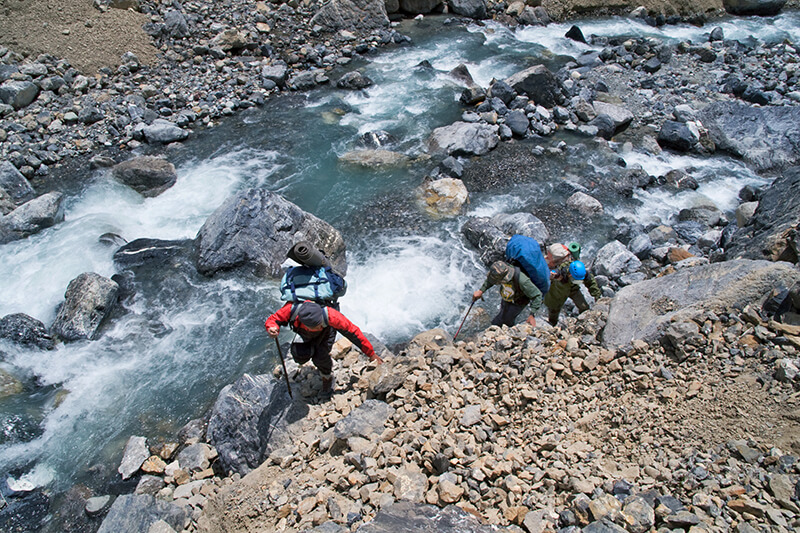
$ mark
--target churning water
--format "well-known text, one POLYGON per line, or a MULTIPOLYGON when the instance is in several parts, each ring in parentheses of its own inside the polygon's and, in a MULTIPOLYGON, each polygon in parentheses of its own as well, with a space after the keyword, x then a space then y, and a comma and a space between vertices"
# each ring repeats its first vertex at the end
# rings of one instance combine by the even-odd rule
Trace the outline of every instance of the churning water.
MULTIPOLYGON (((462 62, 481 86, 539 62, 555 67, 592 47, 563 38, 569 24, 511 30, 495 24, 466 27, 439 25, 428 19, 408 22, 399 30, 412 36, 414 45, 383 52, 360 67, 376 84, 364 91, 349 92, 327 87, 302 95, 275 97, 266 106, 231 117, 168 154, 180 174, 176 185, 156 198, 143 198, 98 170, 80 192, 68 198, 64 223, 27 239, 0 246, 0 316, 20 312, 51 324, 69 281, 87 270, 109 277, 114 274, 113 249, 98 242, 98 236, 109 231, 125 238, 192 239, 208 216, 228 197, 245 188, 263 187, 276 192, 340 229, 348 245, 348 293, 342 300, 342 311, 363 329, 391 346, 435 326, 454 331, 485 271, 459 232, 465 217, 433 221, 419 214, 411 197, 428 169, 422 162, 387 170, 365 170, 342 165, 338 156, 356 148, 361 134, 385 129, 397 138, 396 148, 413 159, 424 153, 425 141, 432 130, 460 118, 459 87, 446 73, 462 62)), ((109 323, 98 340, 63 344, 51 352, 26 350, 4 342, 0 367, 24 383, 24 392, 0 400, 0 468, 11 485, 43 487, 54 494, 80 482, 99 488, 114 474, 129 435, 170 439, 181 425, 207 411, 222 387, 246 373, 270 373, 277 358, 262 327, 265 317, 279 306, 277 281, 229 278, 210 279, 177 270, 143 282, 125 313, 109 323)), ((674 168, 691 168, 701 188, 676 195, 654 192, 640 193, 634 206, 606 206, 609 213, 647 223, 667 221, 679 208, 709 202, 728 212, 735 207, 738 190, 747 183, 765 183, 738 162, 723 157, 654 156, 632 152, 623 155, 629 165, 639 164, 655 176, 674 168)), ((547 184, 483 192, 472 198, 465 216, 490 216, 502 212, 535 211, 549 196, 547 184)), ((700 39, 710 29, 685 26, 652 28, 625 18, 582 22, 583 34, 646 36, 669 40, 700 39)), ((793 15, 722 23, 727 38, 798 39, 798 17, 793 15)), ((603 244, 601 235, 588 236, 588 252, 603 244)), ((574 236, 587 239, 584 228, 574 236)))

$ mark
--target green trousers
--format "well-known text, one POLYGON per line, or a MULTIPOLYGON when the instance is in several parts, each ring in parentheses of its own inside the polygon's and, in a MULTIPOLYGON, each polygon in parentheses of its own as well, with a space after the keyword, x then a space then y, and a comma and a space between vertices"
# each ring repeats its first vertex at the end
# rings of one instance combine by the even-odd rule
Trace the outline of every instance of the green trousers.
POLYGON ((552 326, 557 325, 560 312, 568 297, 572 300, 581 313, 589 309, 589 305, 581 291, 579 285, 571 282, 566 282, 558 280, 552 280, 550 287, 544 298, 544 303, 548 308, 549 315, 548 320, 552 326))

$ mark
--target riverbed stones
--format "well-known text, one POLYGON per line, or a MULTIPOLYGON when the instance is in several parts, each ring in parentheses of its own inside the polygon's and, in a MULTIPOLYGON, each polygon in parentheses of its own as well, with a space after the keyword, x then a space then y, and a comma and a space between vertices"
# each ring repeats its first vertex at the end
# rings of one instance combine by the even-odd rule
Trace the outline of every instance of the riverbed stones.
POLYGON ((197 269, 203 275, 212 276, 219 272, 241 270, 262 277, 278 277, 287 252, 298 241, 305 241, 315 246, 325 254, 336 271, 346 275, 345 245, 340 233, 326 222, 307 212, 273 192, 262 189, 249 189, 240 192, 227 200, 208 218, 199 231, 196 238, 197 254, 197 269))
POLYGON ((88 272, 80 275, 70 282, 65 293, 65 301, 61 304, 54 322, 51 327, 51 331, 60 338, 66 341, 97 338, 99 328, 116 304, 119 286, 116 282, 92 272, 88 272))
POLYGON ((115 179, 127 185, 146 197, 153 197, 157 196, 167 189, 174 185, 177 179, 177 171, 172 163, 161 157, 141 156, 114 165, 111 170, 115 179))

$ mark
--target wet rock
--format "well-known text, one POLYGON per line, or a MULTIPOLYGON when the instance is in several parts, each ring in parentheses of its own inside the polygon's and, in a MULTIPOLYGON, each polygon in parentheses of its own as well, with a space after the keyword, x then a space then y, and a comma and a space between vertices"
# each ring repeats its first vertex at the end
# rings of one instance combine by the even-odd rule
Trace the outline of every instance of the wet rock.
POLYGON ((507 235, 523 235, 534 239, 541 243, 548 242, 550 238, 550 234, 545 225, 539 218, 530 213, 518 213, 508 214, 502 213, 492 217, 490 221, 507 235))
POLYGON ((510 237, 502 230, 495 225, 492 220, 486 217, 472 217, 463 225, 461 230, 468 242, 478 249, 481 260, 487 266, 497 260, 503 260, 505 253, 505 248, 510 237))
POLYGON ((63 204, 63 193, 54 191, 35 198, 21 205, 7 215, 0 217, 0 244, 3 244, 28 237, 63 221, 64 217, 63 204))
POLYGON ((468 200, 468 192, 462 181, 454 178, 441 178, 441 179, 429 181, 425 183, 418 189, 417 194, 420 201, 426 211, 433 216, 438 217, 451 217, 459 214, 468 200))
POLYGON ((727 12, 734 15, 745 16, 773 16, 778 14, 785 5, 786 0, 723 0, 723 6, 727 12))
POLYGON ((486 18, 487 12, 487 5, 485 0, 451 0, 447 3, 455 14, 479 20, 486 18))
POLYGON ((118 471, 124 480, 128 479, 138 472, 143 463, 150 456, 145 437, 135 436, 131 436, 126 444, 123 454, 123 458, 119 467, 118 471))
POLYGON ((177 172, 173 164, 163 158, 148 156, 140 156, 118 164, 112 167, 112 173, 114 178, 137 191, 147 198, 157 196, 175 184, 177 177, 177 172))
POLYGON ((146 141, 151 144, 166 144, 187 139, 189 135, 189 132, 167 120, 161 119, 156 119, 150 125, 144 126, 141 130, 143 136, 146 141))
POLYGON ((86 502, 84 509, 87 515, 91 516, 95 516, 100 514, 104 512, 110 506, 111 502, 111 496, 107 495, 89 498, 86 502))
POLYGON ((509 86, 513 87, 516 92, 526 96, 536 104, 549 108, 562 104, 564 100, 564 92, 562 84, 558 78, 543 65, 537 65, 516 73, 504 80, 509 86))
POLYGON ((260 276, 278 277, 287 252, 296 242, 303 240, 317 247, 328 257, 337 272, 346 274, 345 245, 341 235, 330 225, 274 193, 263 189, 250 189, 241 192, 225 201, 206 221, 196 236, 198 272, 209 277, 221 271, 245 270, 260 276))
POLYGON ((96 338, 99 328, 104 320, 111 312, 117 301, 119 286, 116 282, 89 271, 80 275, 69 283, 65 295, 65 300, 61 305, 51 329, 54 334, 66 341, 71 341, 96 338))
POLYGON ((567 199, 566 207, 588 217, 599 215, 603 214, 603 205, 595 198, 579 191, 575 193, 567 199))
POLYGON ((17 344, 24 346, 35 346, 39 348, 49 350, 54 348, 54 341, 43 323, 23 313, 14 313, 16 314, 7 315, 0 319, 0 338, 6 339, 17 344))
POLYGON ((28 201, 35 197, 35 192, 28 181, 10 161, 2 160, 0 163, 0 188, 4 190, 8 195, 12 202, 18 205, 28 201))
POLYGON ((613 241, 603 246, 597 253, 594 262, 594 269, 598 274, 607 276, 612 278, 617 277, 623 274, 637 271, 641 266, 641 261, 632 253, 619 241, 613 241))
POLYGON ((372 86, 374 82, 369 78, 357 71, 351 71, 342 76, 336 83, 336 86, 340 88, 355 90, 360 90, 372 86))

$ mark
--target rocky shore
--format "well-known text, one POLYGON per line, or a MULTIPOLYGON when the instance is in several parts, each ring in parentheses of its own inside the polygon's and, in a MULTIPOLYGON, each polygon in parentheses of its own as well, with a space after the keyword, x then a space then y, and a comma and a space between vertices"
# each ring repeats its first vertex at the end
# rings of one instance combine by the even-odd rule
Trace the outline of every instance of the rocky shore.
MULTIPOLYGON (((442 161, 431 180, 460 180, 470 191, 489 187, 499 167, 508 180, 568 148, 548 144, 521 153, 513 142, 569 131, 592 138, 607 158, 632 147, 703 154, 728 152, 776 181, 765 190, 745 189, 734 221, 707 207, 688 209, 674 226, 620 225, 614 240, 597 252, 593 265, 606 296, 579 317, 571 307, 559 327, 488 327, 488 316, 476 312, 469 327, 480 334, 457 343, 442 329, 421 333, 396 355, 384 350, 387 364, 374 368, 344 340, 337 343, 337 393, 327 402, 317 398, 318 379, 311 368, 288 368, 297 397, 288 398, 282 376, 245 376, 222 391, 209 417, 190 423, 172 443, 131 437, 118 472, 123 480, 138 480, 133 494, 89 497, 84 512, 104 518, 99 531, 512 531, 545 532, 783 531, 800 527, 798 396, 800 358, 798 244, 800 185, 798 50, 794 42, 740 44, 729 40, 711 24, 707 41, 669 47, 645 40, 606 40, 600 53, 586 54, 555 74, 537 67, 480 88, 463 68, 451 73, 464 84, 462 121, 435 131, 430 146, 442 161), (464 168, 457 158, 480 156, 464 168)), ((128 158, 133 154, 161 154, 167 146, 282 91, 302 91, 323 83, 360 83, 337 70, 386 46, 405 46, 409 39, 387 24, 399 8, 357 4, 360 22, 342 25, 341 12, 325 12, 316 2, 250 3, 235 1, 225 5, 140 2, 132 23, 145 32, 147 43, 94 72, 82 71, 54 52, 23 56, 24 42, 0 45, 0 243, 21 239, 63 220, 59 179, 76 160, 114 167, 114 176, 145 195, 157 195, 174 182, 174 170, 160 158, 128 158)), ((208 220, 194 242, 138 241, 120 248, 114 259, 122 272, 164 261, 208 275, 233 268, 275 275, 288 243, 257 251, 221 238, 242 205, 262 213, 276 211, 334 258, 345 250, 338 231, 275 195, 246 190, 208 220)), ((89 273, 73 280, 55 323, 48 327, 22 314, 0 319, 0 333, 6 339, 47 349, 57 340, 90 339, 128 288, 125 275, 111 281, 89 273)), ((668 3, 638 6, 451 2, 454 24, 486 16, 508 24, 541 24, 578 13, 624 13, 656 24, 713 18, 724 6, 668 3)), ((639 168, 622 169, 614 176, 583 174, 569 184, 571 207, 589 220, 609 201, 645 187, 693 188, 691 175, 677 172, 651 177, 639 168)), ((486 263, 497 257, 510 233, 527 233, 547 242, 550 221, 528 218, 470 220, 461 231, 486 263)), ((240 228, 258 239, 264 226, 240 228)), ((460 208, 450 197, 439 213, 460 208)))

